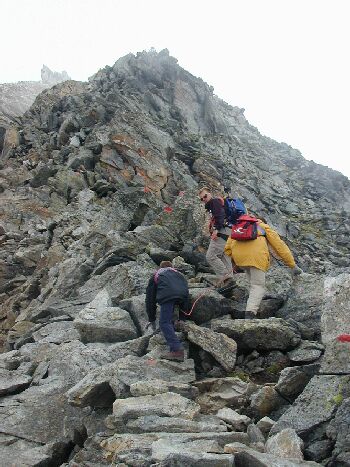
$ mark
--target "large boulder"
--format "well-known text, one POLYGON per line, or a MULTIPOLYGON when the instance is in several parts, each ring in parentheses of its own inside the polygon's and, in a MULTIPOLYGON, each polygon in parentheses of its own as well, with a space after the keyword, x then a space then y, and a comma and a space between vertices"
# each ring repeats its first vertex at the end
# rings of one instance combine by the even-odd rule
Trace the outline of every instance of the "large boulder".
POLYGON ((322 341, 326 348, 325 354, 321 366, 321 373, 350 374, 350 342, 340 338, 344 334, 349 334, 350 293, 350 273, 344 273, 334 277, 326 277, 324 285, 324 303, 322 309, 322 341))
POLYGON ((303 339, 316 340, 320 338, 321 332, 321 312, 323 301, 324 279, 321 275, 303 274, 294 281, 288 295, 288 299, 284 306, 276 312, 276 316, 285 319, 292 319, 297 322, 303 339))
POLYGON ((239 349, 244 350, 255 350, 259 351, 272 350, 290 350, 296 347, 300 341, 300 334, 297 329, 287 322, 281 319, 275 318, 271 318, 264 320, 257 319, 253 320, 235 320, 228 318, 216 319, 211 321, 211 327, 213 331, 223 333, 230 337, 236 341, 239 349))
POLYGON ((268 439, 266 445, 266 452, 274 455, 280 457, 289 459, 304 460, 303 451, 304 444, 301 438, 296 434, 295 430, 291 429, 285 429, 268 439))
POLYGON ((304 390, 299 396, 294 403, 282 416, 272 428, 270 435, 273 435, 286 428, 293 428, 304 440, 314 430, 321 425, 331 420, 335 415, 339 406, 346 395, 349 394, 349 387, 350 377, 346 376, 326 375, 321 375, 313 377, 304 390))
POLYGON ((332 459, 335 465, 346 465, 346 462, 350 462, 350 446, 349 442, 350 436, 350 399, 348 398, 341 400, 339 397, 338 402, 340 405, 335 417, 328 426, 326 432, 327 436, 334 447, 332 454, 332 459))
POLYGON ((74 320, 74 324, 78 331, 83 342, 121 342, 137 338, 138 334, 134 324, 129 313, 121 308, 108 306, 109 300, 109 294, 105 289, 97 295, 83 310, 79 312, 78 317, 74 320))
POLYGON ((190 288, 190 294, 192 310, 191 318, 195 323, 199 325, 209 321, 212 319, 227 315, 233 312, 234 308, 234 302, 225 298, 216 291, 209 288, 190 288))
POLYGON ((199 381, 194 384, 199 390, 200 393, 196 400, 201 407, 202 413, 217 413, 217 411, 227 406, 238 409, 248 401, 249 397, 256 389, 255 385, 243 381, 236 377, 227 377, 225 378, 210 378, 199 381))
POLYGON ((113 405, 113 417, 126 420, 149 415, 155 415, 171 417, 176 416, 183 418, 192 420, 195 416, 199 414, 200 406, 194 402, 175 393, 168 392, 152 396, 146 396, 134 397, 123 399, 117 399, 113 405))
POLYGON ((312 377, 316 375, 320 367, 320 364, 312 364, 310 365, 306 365, 290 367, 284 368, 281 372, 277 383, 275 389, 281 396, 288 400, 294 400, 303 390, 312 377))
POLYGON ((189 341, 195 344, 213 356, 217 362, 219 362, 226 371, 231 371, 234 369, 236 362, 237 345, 235 341, 224 334, 215 332, 209 329, 198 326, 190 322, 184 322, 184 330, 189 341))

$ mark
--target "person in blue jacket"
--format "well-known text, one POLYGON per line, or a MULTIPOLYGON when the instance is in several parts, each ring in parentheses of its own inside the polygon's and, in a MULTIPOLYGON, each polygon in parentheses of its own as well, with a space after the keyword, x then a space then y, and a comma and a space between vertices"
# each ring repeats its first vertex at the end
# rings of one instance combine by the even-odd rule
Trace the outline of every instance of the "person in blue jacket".
POLYGON ((187 280, 182 273, 173 268, 171 261, 162 261, 158 270, 152 276, 149 281, 146 291, 146 310, 151 326, 155 330, 156 311, 157 303, 160 305, 160 314, 159 325, 170 351, 170 352, 161 357, 169 360, 184 361, 184 349, 175 332, 173 318, 175 305, 179 304, 184 309, 189 309, 189 293, 187 280))

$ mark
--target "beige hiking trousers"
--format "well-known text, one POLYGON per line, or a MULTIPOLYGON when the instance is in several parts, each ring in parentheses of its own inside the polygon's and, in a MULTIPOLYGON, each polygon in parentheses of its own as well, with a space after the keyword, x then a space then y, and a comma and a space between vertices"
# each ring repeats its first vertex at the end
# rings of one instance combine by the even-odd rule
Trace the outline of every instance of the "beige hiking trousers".
POLYGON ((266 291, 265 281, 266 279, 266 272, 261 270, 254 267, 243 267, 246 273, 249 280, 250 287, 248 300, 246 306, 246 310, 257 314, 261 302, 266 291))
MULTIPOLYGON (((211 240, 206 254, 206 258, 209 264, 212 268, 217 276, 223 279, 229 277, 233 277, 231 257, 224 254, 224 250, 226 242, 226 240, 220 237, 215 240, 211 240)), ((219 232, 227 235, 231 234, 231 228, 222 228, 219 232)))

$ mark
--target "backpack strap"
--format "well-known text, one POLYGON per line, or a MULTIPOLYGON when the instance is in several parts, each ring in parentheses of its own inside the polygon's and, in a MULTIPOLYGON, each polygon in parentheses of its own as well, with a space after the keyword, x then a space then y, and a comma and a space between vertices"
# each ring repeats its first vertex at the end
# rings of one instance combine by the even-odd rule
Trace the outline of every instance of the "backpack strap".
POLYGON ((260 226, 258 225, 257 227, 258 231, 261 235, 262 236, 266 236, 266 232, 265 229, 264 229, 260 226))
POLYGON ((156 271, 154 275, 154 281, 156 285, 157 283, 158 285, 159 275, 168 270, 175 271, 173 272, 178 272, 177 270, 171 267, 166 267, 168 268, 161 268, 156 271))

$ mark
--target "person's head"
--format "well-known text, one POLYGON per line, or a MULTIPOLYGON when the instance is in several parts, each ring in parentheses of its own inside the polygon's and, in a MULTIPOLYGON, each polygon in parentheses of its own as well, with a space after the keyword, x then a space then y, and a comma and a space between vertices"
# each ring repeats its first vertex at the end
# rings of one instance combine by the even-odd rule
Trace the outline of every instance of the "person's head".
POLYGON ((172 262, 170 261, 161 261, 160 266, 160 268, 164 268, 173 267, 172 262))
POLYGON ((202 187, 198 193, 199 197, 202 202, 206 203, 212 199, 212 195, 208 187, 202 187))

